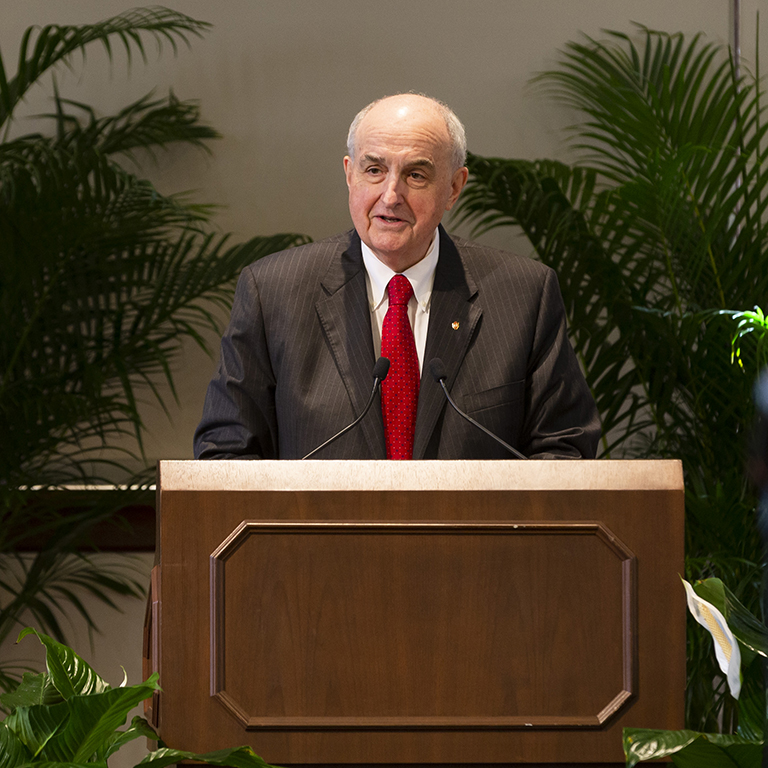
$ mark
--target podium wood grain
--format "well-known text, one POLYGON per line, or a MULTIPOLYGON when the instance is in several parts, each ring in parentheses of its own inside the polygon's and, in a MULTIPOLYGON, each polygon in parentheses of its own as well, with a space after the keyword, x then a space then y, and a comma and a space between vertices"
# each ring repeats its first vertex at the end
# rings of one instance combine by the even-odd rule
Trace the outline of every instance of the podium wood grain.
POLYGON ((161 462, 159 473, 159 534, 151 647, 163 690, 151 712, 166 744, 199 752, 248 743, 268 761, 282 765, 601 765, 622 764, 621 727, 682 727, 685 656, 685 603, 679 576, 683 568, 683 507, 681 470, 678 462, 161 462))

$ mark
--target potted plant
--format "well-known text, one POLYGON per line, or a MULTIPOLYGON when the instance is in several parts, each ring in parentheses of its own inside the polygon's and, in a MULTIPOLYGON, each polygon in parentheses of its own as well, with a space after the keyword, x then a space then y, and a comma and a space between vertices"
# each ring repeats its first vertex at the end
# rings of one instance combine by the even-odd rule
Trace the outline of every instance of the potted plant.
POLYGON ((697 622, 709 631, 714 645, 721 674, 738 709, 738 729, 735 734, 703 733, 692 730, 673 731, 625 728, 623 736, 624 749, 628 768, 642 762, 669 757, 680 768, 758 768, 763 764, 764 727, 766 712, 763 678, 763 669, 768 650, 768 628, 741 604, 732 592, 719 579, 711 578, 692 585, 684 581, 690 612, 697 622))
MULTIPOLYGON (((38 765, 81 766, 85 768, 108 765, 108 759, 127 743, 141 737, 157 740, 157 735, 144 718, 136 716, 126 730, 121 730, 130 711, 159 688, 156 673, 143 683, 113 688, 70 648, 31 628, 25 628, 18 637, 19 641, 29 635, 36 635, 45 648, 47 672, 38 674, 26 673, 17 689, 0 697, 0 701, 10 714, 0 723, 0 760, 4 768, 38 765)), ((192 753, 162 746, 146 756, 138 765, 159 768, 185 760, 211 765, 239 768, 270 768, 268 764, 255 754, 249 746, 203 754, 192 753)))

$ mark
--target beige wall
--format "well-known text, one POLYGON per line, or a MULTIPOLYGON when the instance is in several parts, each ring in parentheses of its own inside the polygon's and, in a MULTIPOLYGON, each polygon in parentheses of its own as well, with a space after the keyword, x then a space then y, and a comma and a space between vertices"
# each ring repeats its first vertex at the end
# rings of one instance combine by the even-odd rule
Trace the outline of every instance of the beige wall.
MULTIPOLYGON (((525 89, 527 80, 537 71, 552 65, 559 47, 582 32, 597 36, 603 27, 631 31, 630 20, 667 31, 704 32, 711 41, 728 42, 731 34, 730 0, 365 0, 174 0, 173 8, 214 24, 213 30, 174 57, 168 48, 159 59, 151 46, 148 66, 136 58, 129 78, 121 54, 111 68, 99 48, 90 49, 85 67, 76 61, 72 73, 63 68, 57 75, 62 95, 92 104, 105 114, 156 88, 160 95, 172 87, 179 98, 200 100, 204 118, 223 134, 210 156, 190 150, 168 152, 148 173, 164 192, 195 190, 197 199, 225 205, 215 218, 216 226, 241 238, 281 231, 303 232, 317 239, 350 227, 341 161, 347 127, 355 112, 374 97, 404 90, 423 91, 449 102, 466 124, 470 148, 477 153, 504 156, 566 158, 560 130, 571 118, 525 89)), ((191 440, 214 363, 196 350, 186 350, 179 372, 180 409, 174 411, 172 425, 157 409, 148 409, 150 459, 191 457, 191 440)), ((14 72, 19 38, 31 24, 93 22, 135 6, 135 0, 0 0, 0 45, 9 75, 14 72)), ((143 607, 133 603, 125 617, 104 616, 105 636, 97 638, 99 671, 111 679, 119 663, 127 666, 133 682, 138 677, 143 607)), ((753 62, 757 0, 743 0, 742 5, 744 56, 753 62)), ((21 116, 50 110, 48 77, 45 88, 34 92, 21 116)), ((34 124, 22 119, 15 130, 27 132, 34 124)), ((510 234, 496 234, 495 242, 511 241, 510 234)))

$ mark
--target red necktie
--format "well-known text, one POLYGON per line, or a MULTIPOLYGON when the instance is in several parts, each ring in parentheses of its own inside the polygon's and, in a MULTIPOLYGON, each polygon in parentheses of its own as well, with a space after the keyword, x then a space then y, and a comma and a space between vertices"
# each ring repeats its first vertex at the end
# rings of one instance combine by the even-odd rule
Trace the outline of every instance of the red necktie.
POLYGON ((387 287, 389 306, 383 322, 381 355, 389 359, 391 364, 387 377, 382 383, 382 407, 387 455, 387 459, 412 459, 420 376, 418 360, 413 333, 408 316, 408 302, 413 293, 412 285, 404 275, 397 274, 390 281, 387 287))

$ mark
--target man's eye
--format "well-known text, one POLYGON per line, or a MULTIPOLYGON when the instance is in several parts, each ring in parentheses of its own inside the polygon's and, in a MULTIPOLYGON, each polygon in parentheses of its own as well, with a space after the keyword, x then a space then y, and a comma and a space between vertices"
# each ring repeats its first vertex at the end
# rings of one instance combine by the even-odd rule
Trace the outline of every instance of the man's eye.
POLYGON ((377 167, 370 167, 366 169, 366 173, 372 175, 377 175, 381 173, 381 169, 377 167))

